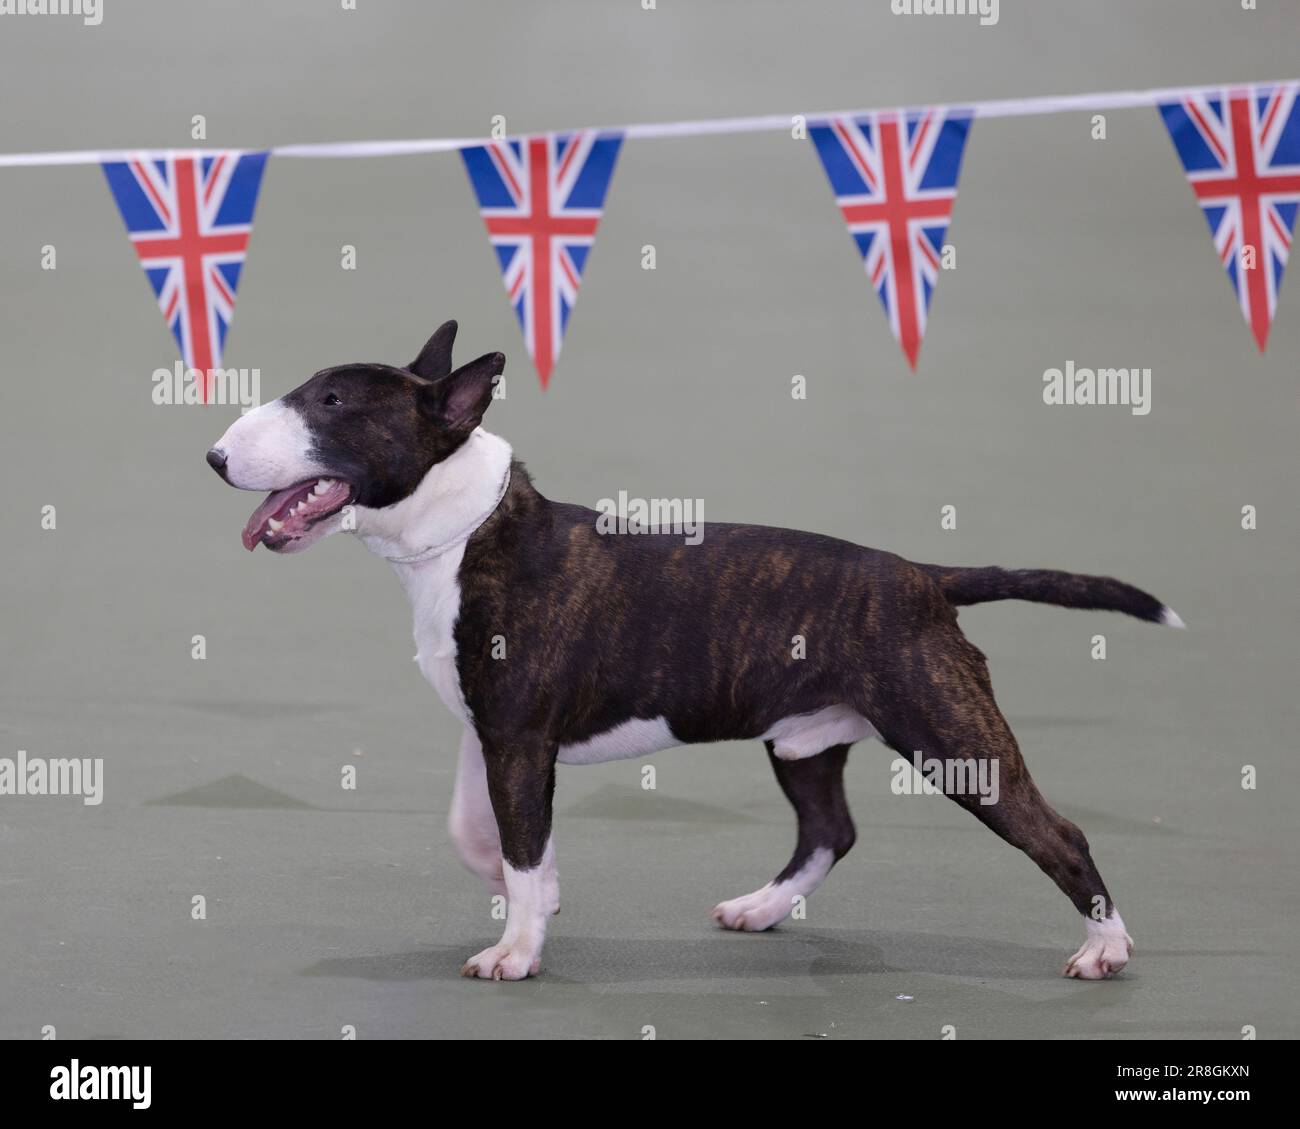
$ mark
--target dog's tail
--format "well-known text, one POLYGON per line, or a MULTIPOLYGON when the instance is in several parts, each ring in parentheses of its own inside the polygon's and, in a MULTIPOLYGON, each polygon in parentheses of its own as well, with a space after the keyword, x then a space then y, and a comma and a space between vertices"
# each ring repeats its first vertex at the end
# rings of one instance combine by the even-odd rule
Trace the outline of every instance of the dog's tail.
POLYGON ((1186 625, 1173 609, 1142 590, 1112 578, 1077 574, 1062 571, 1029 569, 1007 570, 997 567, 954 567, 918 564, 919 568, 937 582, 951 605, 962 606, 1009 599, 1016 599, 1071 608, 1122 612, 1143 620, 1182 628, 1186 625))

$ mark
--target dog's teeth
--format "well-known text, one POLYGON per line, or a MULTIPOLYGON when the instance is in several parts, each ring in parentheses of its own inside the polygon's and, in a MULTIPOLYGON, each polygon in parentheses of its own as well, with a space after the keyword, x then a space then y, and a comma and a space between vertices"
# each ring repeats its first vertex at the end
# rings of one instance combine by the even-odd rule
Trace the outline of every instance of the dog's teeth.
POLYGON ((268 520, 268 529, 272 532, 279 532, 283 527, 284 523, 273 518, 268 520))

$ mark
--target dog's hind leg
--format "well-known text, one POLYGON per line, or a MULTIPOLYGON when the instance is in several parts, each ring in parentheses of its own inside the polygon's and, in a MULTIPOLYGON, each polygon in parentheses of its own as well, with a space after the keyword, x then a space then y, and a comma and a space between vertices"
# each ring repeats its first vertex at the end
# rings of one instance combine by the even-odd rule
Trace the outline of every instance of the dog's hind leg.
POLYGON ((855 833, 843 790, 843 772, 849 745, 835 745, 814 756, 791 761, 775 756, 771 740, 764 743, 780 786, 796 812, 798 826, 796 847, 788 864, 772 882, 750 894, 721 903, 713 911, 714 918, 728 930, 761 931, 771 928, 790 914, 797 900, 808 896, 820 886, 835 863, 854 845, 855 833))
POLYGON ((1093 861, 1084 832, 1049 806, 1032 780, 1010 728, 994 700, 983 655, 954 628, 927 632, 901 655, 902 682, 893 695, 901 704, 876 724, 887 744, 910 760, 918 750, 925 759, 935 758, 954 770, 951 781, 945 770, 944 791, 1010 844, 1024 851, 1063 891, 1086 920, 1087 940, 1065 965, 1064 976, 1100 980, 1125 967, 1134 945, 1093 861))

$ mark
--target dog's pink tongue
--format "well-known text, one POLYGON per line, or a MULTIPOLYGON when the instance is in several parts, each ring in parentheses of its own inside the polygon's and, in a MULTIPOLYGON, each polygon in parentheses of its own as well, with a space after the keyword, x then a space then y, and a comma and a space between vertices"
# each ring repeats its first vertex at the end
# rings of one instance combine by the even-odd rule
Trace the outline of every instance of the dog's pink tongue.
POLYGON ((246 550, 253 551, 260 542, 267 528, 269 521, 299 487, 295 486, 271 493, 251 515, 242 533, 242 542, 246 550))

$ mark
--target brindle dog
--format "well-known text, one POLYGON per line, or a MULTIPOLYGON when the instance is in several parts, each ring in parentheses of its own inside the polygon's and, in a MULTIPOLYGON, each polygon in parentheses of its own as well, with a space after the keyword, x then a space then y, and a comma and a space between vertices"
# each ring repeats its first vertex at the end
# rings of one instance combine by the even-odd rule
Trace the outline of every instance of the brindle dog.
POLYGON ((727 929, 769 929, 818 886, 855 840, 842 779, 849 745, 871 735, 909 758, 917 751, 948 764, 988 764, 996 769, 997 797, 949 786, 953 799, 1043 868, 1085 918, 1088 939, 1065 967, 1067 976, 1100 979, 1124 967, 1133 946, 1079 828, 1051 809, 1037 789, 993 695, 985 658, 959 629, 955 607, 1006 598, 1122 613, 1181 627, 1179 617, 1153 597, 1117 580, 1052 571, 930 566, 826 536, 753 525, 710 524, 699 545, 674 535, 604 535, 596 511, 542 497, 505 442, 479 427, 506 359, 490 353, 452 372, 453 321, 439 328, 412 365, 349 364, 323 370, 288 395, 237 420, 207 455, 214 468, 235 487, 273 491, 244 529, 244 545, 292 553, 345 528, 391 562, 412 601, 421 669, 465 727, 451 812, 452 841, 469 867, 509 898, 503 940, 466 962, 465 975, 515 980, 538 970, 547 918, 559 908, 551 814, 557 762, 585 763, 639 755, 673 745, 759 738, 798 820, 797 847, 785 868, 761 890, 716 906, 714 915, 727 929))

